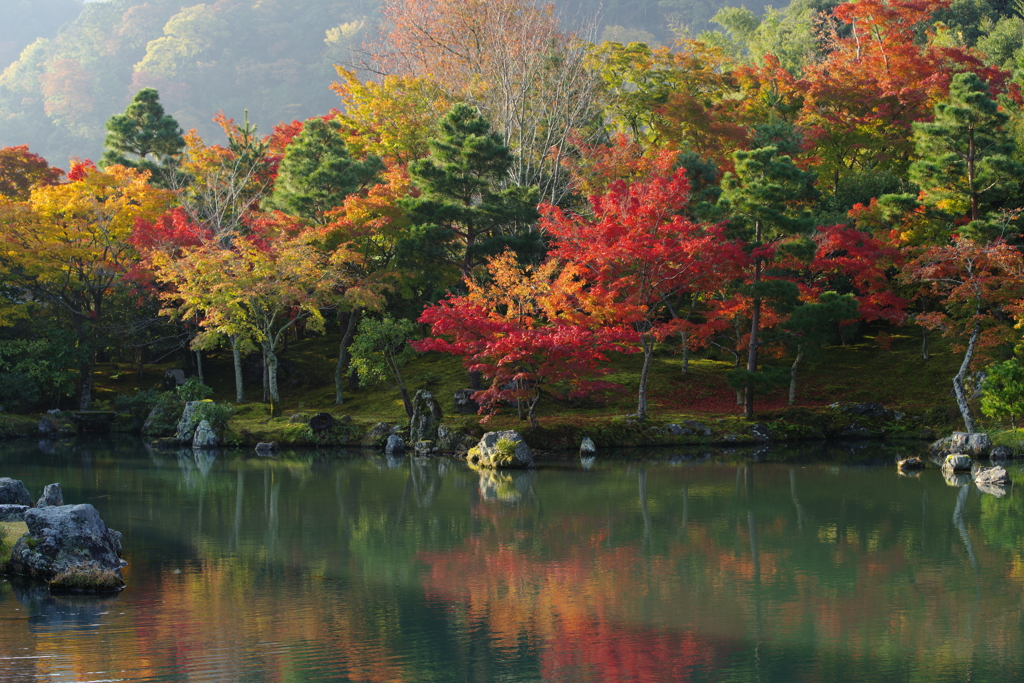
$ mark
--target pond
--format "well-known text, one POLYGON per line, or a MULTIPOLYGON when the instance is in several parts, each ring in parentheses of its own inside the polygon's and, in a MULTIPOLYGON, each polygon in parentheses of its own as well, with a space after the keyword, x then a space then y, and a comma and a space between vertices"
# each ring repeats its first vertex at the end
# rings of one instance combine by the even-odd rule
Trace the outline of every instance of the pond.
POLYGON ((0 581, 0 681, 837 681, 1024 681, 1024 486, 1000 497, 947 483, 936 468, 908 478, 895 473, 893 452, 880 447, 722 454, 651 450, 643 461, 599 457, 588 472, 576 461, 550 464, 532 472, 479 475, 453 459, 388 459, 363 452, 298 453, 269 458, 227 451, 213 455, 149 450, 137 441, 80 440, 63 444, 20 442, 3 445, 0 474, 23 480, 35 496, 50 482, 61 482, 66 501, 94 503, 109 526, 124 532, 127 589, 113 598, 51 597, 45 591, 10 581, 0 581))

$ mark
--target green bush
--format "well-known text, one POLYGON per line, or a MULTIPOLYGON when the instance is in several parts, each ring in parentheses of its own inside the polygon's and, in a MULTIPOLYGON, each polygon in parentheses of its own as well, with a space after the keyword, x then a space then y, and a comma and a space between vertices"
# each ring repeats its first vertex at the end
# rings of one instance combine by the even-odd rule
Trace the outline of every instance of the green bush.
POLYGON ((0 378, 0 403, 6 411, 18 413, 28 412, 40 403, 42 398, 38 382, 27 375, 20 373, 1 373, 0 378))
POLYGON ((186 380, 184 384, 176 388, 176 392, 179 399, 184 403, 194 401, 200 401, 212 397, 214 390, 210 387, 202 383, 198 378, 193 377, 186 380))
POLYGON ((223 430, 227 425, 229 419, 236 412, 232 406, 203 400, 196 409, 194 414, 198 423, 204 420, 209 422, 212 427, 219 432, 223 430))
POLYGON ((124 394, 116 396, 114 400, 114 408, 119 415, 126 415, 127 419, 118 422, 126 431, 137 432, 141 430, 147 418, 160 399, 160 393, 152 389, 137 391, 133 394, 124 394))

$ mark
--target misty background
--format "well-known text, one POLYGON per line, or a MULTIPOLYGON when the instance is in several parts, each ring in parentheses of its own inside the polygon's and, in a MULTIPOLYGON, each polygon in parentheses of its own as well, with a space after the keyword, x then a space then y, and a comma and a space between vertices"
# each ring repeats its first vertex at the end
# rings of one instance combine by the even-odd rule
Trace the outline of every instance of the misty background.
MULTIPOLYGON (((219 141, 222 132, 211 119, 219 112, 240 121, 245 111, 262 132, 269 133, 274 125, 327 112, 340 104, 328 86, 336 79, 335 64, 353 65, 353 53, 380 23, 379 0, 212 0, 202 4, 187 0, 0 0, 0 147, 26 144, 53 164, 65 168, 70 157, 97 159, 102 151, 105 121, 125 108, 139 88, 156 87, 166 110, 187 130, 195 127, 206 140, 219 141)), ((726 0, 560 0, 555 6, 567 27, 583 32, 590 38, 672 44, 679 31, 701 32, 726 0)))

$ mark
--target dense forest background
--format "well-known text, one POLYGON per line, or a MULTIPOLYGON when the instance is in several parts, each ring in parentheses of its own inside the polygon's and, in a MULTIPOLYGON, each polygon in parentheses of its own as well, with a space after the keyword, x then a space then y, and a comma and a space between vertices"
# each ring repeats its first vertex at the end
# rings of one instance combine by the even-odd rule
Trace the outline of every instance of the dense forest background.
MULTIPOLYGON (((361 55, 353 53, 381 22, 378 0, 280 0, 196 3, 192 0, 112 0, 84 3, 77 0, 0 0, 0 71, 0 147, 25 144, 55 165, 65 165, 69 157, 97 158, 102 151, 105 121, 123 110, 137 90, 148 86, 159 90, 163 104, 185 130, 194 128, 205 138, 221 133, 211 117, 219 111, 240 120, 244 109, 262 132, 279 123, 306 118, 338 105, 328 86, 336 77, 334 64, 358 65, 361 55)), ((704 31, 724 0, 562 0, 555 4, 566 25, 599 38, 669 44, 674 41, 674 31, 704 31)))

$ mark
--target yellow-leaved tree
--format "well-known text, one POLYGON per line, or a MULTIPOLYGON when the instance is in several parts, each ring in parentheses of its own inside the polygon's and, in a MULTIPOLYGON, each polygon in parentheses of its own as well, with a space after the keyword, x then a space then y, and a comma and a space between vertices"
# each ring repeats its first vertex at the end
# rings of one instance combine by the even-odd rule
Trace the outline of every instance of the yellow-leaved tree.
POLYGON ((153 220, 171 205, 172 193, 150 186, 148 173, 115 165, 101 171, 87 161, 73 164, 65 183, 34 188, 27 202, 0 199, 0 275, 16 301, 45 303, 65 313, 69 318, 77 340, 80 377, 80 408, 87 411, 92 401, 92 358, 95 344, 106 324, 104 305, 116 288, 125 284, 124 276, 139 258, 128 239, 136 220, 153 220))

